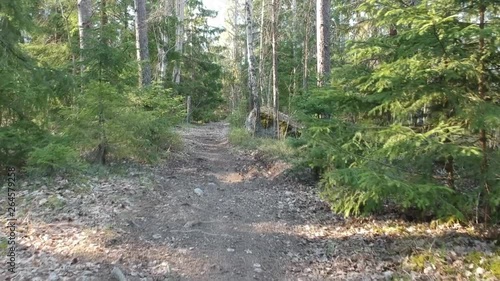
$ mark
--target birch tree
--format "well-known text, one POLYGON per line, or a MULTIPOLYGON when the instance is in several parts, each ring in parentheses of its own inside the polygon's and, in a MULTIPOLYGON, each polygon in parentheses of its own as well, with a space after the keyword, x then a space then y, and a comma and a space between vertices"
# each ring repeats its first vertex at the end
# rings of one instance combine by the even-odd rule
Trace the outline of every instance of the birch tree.
POLYGON ((240 85, 238 82, 240 76, 240 69, 241 53, 238 35, 239 31, 238 21, 239 19, 239 0, 234 0, 234 10, 232 20, 232 40, 233 44, 232 46, 233 50, 232 57, 232 62, 234 74, 235 78, 232 83, 231 92, 232 112, 235 112, 239 103, 239 99, 240 85))
POLYGON ((317 84, 321 87, 325 82, 328 78, 330 71, 330 23, 331 19, 330 14, 330 0, 316 0, 316 25, 317 47, 317 84))
MULTIPOLYGON (((80 47, 80 61, 82 62, 84 58, 84 51, 86 47, 88 39, 88 31, 91 25, 92 5, 92 0, 78 0, 77 4, 78 14, 79 41, 80 47)), ((84 68, 82 64, 81 69, 82 73, 84 68)))
MULTIPOLYGON (((259 81, 260 93, 262 101, 264 102, 265 80, 265 76, 264 61, 265 51, 264 47, 265 43, 265 20, 264 22, 265 14, 265 6, 266 0, 261 0, 261 5, 260 24, 260 28, 259 51, 259 67, 258 65, 259 81)), ((270 99, 268 95, 267 96, 266 100, 268 106, 270 107, 270 99)))
POLYGON ((149 86, 151 83, 151 69, 149 61, 148 36, 147 17, 146 4, 146 0, 134 0, 134 4, 136 15, 135 22, 136 42, 137 56, 137 60, 139 64, 139 84, 142 86, 149 86))
POLYGON ((259 95, 257 90, 256 71, 256 64, 253 46, 254 44, 253 20, 252 13, 252 0, 245 0, 246 22, 247 49, 248 73, 248 85, 252 103, 253 107, 253 111, 255 115, 255 122, 253 125, 253 130, 254 134, 260 131, 260 104, 259 95))
POLYGON ((277 42, 278 38, 277 29, 278 14, 279 4, 279 0, 272 0, 272 61, 273 97, 274 126, 276 131, 277 138, 280 138, 280 133, 278 113, 279 109, 279 93, 278 88, 277 53, 277 42))
MULTIPOLYGON (((184 35, 184 27, 185 5, 185 0, 176 0, 176 4, 175 7, 177 20, 176 33, 176 38, 175 51, 181 56, 183 51, 184 35)), ((178 84, 180 83, 181 75, 180 59, 177 59, 174 65, 173 71, 173 75, 172 79, 174 83, 178 84)))
POLYGON ((306 5, 305 20, 305 26, 303 44, 303 75, 302 88, 304 92, 307 91, 308 86, 309 72, 309 60, 310 54, 309 56, 310 49, 309 51, 310 28, 312 15, 312 10, 314 5, 313 2, 315 0, 306 0, 305 7, 306 5))
POLYGON ((168 42, 169 38, 165 29, 165 24, 163 24, 166 20, 168 16, 172 15, 173 6, 171 8, 171 1, 167 0, 162 0, 159 5, 160 11, 160 17, 158 31, 158 36, 159 36, 157 45, 158 55, 158 70, 160 81, 164 82, 166 81, 167 65, 167 54, 168 42))

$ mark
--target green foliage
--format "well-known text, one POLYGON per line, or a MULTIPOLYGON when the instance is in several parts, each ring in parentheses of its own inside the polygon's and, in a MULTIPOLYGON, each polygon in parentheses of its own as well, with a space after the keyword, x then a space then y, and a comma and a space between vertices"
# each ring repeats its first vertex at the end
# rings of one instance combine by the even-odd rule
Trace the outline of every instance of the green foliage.
POLYGON ((125 92, 119 92, 116 87, 108 83, 90 83, 84 94, 80 95, 74 107, 67 111, 68 116, 67 133, 76 143, 80 151, 87 152, 93 152, 104 140, 112 157, 119 159, 131 157, 141 161, 153 161, 161 156, 161 152, 179 146, 179 141, 171 131, 173 126, 183 119, 183 112, 184 106, 180 97, 172 97, 168 91, 157 87, 138 92, 131 89, 125 92))
POLYGON ((58 172, 72 172, 84 170, 85 166, 81 161, 79 153, 69 146, 58 143, 50 143, 43 147, 34 149, 29 155, 27 162, 27 171, 36 175, 41 175, 52 174, 58 172))
MULTIPOLYGON (((364 41, 351 41, 343 65, 333 70, 331 86, 298 97, 303 119, 308 128, 296 144, 301 150, 307 163, 321 171, 323 195, 332 205, 333 209, 348 216, 372 213, 381 210, 388 204, 403 210, 418 210, 422 216, 430 215, 439 218, 455 218, 462 221, 475 219, 477 206, 494 220, 499 219, 497 211, 500 202, 497 191, 500 180, 496 171, 500 170, 499 151, 493 147, 499 143, 497 133, 500 123, 500 113, 498 89, 498 77, 492 69, 498 69, 498 42, 495 38, 500 32, 498 25, 489 24, 481 31, 473 20, 479 12, 479 6, 464 7, 455 1, 421 1, 416 5, 402 5, 399 1, 386 0, 382 1, 367 1, 359 7, 359 12, 366 13, 370 23, 378 32, 364 41), (489 143, 485 150, 478 140, 481 129, 487 132, 489 143), (481 52, 478 34, 484 37, 485 50, 481 52), (480 82, 484 84, 485 94, 478 93, 480 82), (387 35, 390 27, 398 31, 391 36, 387 35), (484 76, 483 83, 477 78, 484 76)), ((498 13, 498 8, 485 0, 486 12, 498 13)), ((488 18, 493 23, 498 19, 488 18)))
POLYGON ((228 137, 229 142, 235 145, 237 145, 244 148, 256 148, 257 144, 256 145, 257 140, 250 135, 246 130, 246 129, 239 127, 241 128, 231 128, 228 137))
POLYGON ((32 150, 34 149, 34 144, 42 145, 47 142, 47 134, 34 123, 26 121, 18 121, 16 122, 4 127, 0 127, 0 167, 13 166, 23 166, 32 150))

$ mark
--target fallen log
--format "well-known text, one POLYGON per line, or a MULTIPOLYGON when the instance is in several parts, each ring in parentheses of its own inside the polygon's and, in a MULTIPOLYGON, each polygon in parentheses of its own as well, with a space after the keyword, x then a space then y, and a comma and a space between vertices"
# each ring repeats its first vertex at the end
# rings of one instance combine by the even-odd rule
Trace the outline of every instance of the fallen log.
MULTIPOLYGON (((290 116, 282 112, 278 112, 278 116, 280 131, 282 135, 291 136, 296 136, 300 134, 300 130, 304 128, 300 123, 295 120, 290 116)), ((269 107, 264 106, 260 108, 260 117, 261 131, 256 134, 263 136, 270 136, 274 135, 275 130, 274 125, 274 113, 273 109, 269 107)), ((256 120, 256 114, 254 108, 247 117, 245 124, 247 131, 253 133, 255 128, 256 120)))

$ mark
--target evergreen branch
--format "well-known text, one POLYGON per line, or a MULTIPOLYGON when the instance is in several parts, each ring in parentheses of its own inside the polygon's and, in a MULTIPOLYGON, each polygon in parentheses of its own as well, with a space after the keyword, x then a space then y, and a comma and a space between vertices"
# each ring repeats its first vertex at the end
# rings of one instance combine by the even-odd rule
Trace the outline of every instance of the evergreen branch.
POLYGON ((437 32, 436 26, 437 25, 433 24, 433 34, 438 42, 443 52, 443 54, 445 57, 445 59, 448 59, 449 56, 444 45, 442 41, 440 40, 439 35, 437 32))

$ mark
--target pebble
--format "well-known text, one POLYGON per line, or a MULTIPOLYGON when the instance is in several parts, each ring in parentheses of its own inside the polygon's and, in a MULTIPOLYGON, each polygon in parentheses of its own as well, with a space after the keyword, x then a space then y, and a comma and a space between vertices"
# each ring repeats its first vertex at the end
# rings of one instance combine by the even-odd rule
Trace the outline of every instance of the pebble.
POLYGON ((56 273, 52 272, 52 274, 51 272, 48 278, 49 281, 58 281, 60 279, 58 275, 56 273))
POLYGON ((195 188, 194 190, 194 194, 195 193, 200 196, 202 196, 204 194, 203 190, 199 188, 195 188))
POLYGON ((426 267, 424 270, 424 274, 429 274, 433 272, 433 268, 430 266, 426 267))
POLYGON ((236 250, 232 248, 227 248, 227 252, 233 252, 236 250))

